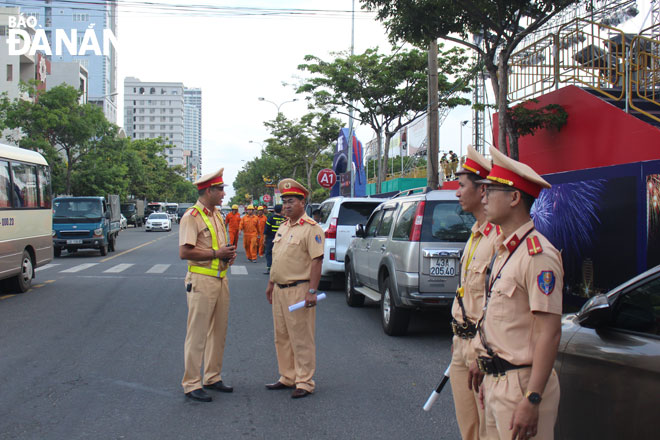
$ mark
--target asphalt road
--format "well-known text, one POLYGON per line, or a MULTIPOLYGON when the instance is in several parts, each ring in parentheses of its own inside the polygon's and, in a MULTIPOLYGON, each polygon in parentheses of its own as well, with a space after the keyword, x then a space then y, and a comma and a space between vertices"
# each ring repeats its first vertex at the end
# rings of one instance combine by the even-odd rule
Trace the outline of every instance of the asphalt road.
POLYGON ((288 391, 267 391, 263 385, 278 379, 270 307, 265 298, 264 261, 248 263, 242 248, 230 275, 231 308, 222 379, 236 389, 233 394, 213 393, 213 403, 196 403, 185 398, 180 384, 183 371, 183 348, 187 311, 184 287, 185 263, 178 258, 178 226, 171 232, 150 232, 131 228, 120 233, 116 250, 104 257, 93 251, 65 252, 48 266, 38 269, 31 291, 13 297, 0 293, 0 439, 192 439, 211 438, 244 439, 459 439, 449 386, 429 413, 421 408, 450 360, 450 334, 447 314, 416 314, 407 337, 389 338, 381 329, 377 304, 369 303, 362 308, 348 308, 342 291, 328 291, 328 298, 319 304, 317 312, 317 391, 309 398, 292 400, 288 391))

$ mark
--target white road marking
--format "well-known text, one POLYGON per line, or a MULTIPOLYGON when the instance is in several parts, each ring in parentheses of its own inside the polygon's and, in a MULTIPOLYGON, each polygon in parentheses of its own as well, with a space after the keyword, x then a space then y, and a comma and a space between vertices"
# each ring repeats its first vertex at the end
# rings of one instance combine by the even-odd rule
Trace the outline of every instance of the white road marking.
POLYGON ((246 267, 247 266, 232 266, 230 267, 231 271, 230 273, 233 275, 248 275, 248 273, 246 267))
POLYGON ((156 264, 148 270, 147 269, 146 273, 154 273, 156 274, 163 273, 172 265, 168 264, 156 264))
POLYGON ((75 266, 74 266, 68 269, 63 270, 59 273, 72 273, 79 272, 94 266, 98 264, 99 263, 84 263, 86 264, 82 264, 75 266))
POLYGON ((61 265, 58 263, 50 263, 36 269, 37 270, 44 270, 52 268, 61 265))
POLYGON ((125 270, 134 265, 135 264, 129 264, 123 263, 125 264, 118 264, 104 271, 104 273, 119 273, 125 270))

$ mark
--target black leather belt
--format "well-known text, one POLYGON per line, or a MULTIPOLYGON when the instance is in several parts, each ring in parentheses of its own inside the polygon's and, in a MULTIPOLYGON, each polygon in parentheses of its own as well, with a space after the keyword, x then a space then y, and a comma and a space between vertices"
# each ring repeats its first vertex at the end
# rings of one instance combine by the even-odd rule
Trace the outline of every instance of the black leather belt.
POLYGON ((463 339, 471 339, 475 337, 477 332, 476 324, 468 320, 464 323, 459 323, 456 319, 452 319, 451 325, 453 333, 457 336, 463 339))
POLYGON ((477 359, 477 363, 479 368, 482 373, 490 375, 501 376, 505 375, 506 371, 523 368, 530 367, 532 365, 515 365, 497 356, 493 357, 479 356, 477 359))
POLYGON ((277 284, 277 286, 281 289, 292 287, 293 287, 300 284, 309 282, 309 280, 298 280, 300 281, 295 281, 291 283, 287 284, 277 284))

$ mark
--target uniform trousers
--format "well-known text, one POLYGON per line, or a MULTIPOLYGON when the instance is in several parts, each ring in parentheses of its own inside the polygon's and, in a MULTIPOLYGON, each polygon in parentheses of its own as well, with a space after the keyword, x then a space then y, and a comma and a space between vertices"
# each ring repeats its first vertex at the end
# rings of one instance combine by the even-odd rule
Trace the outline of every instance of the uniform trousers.
POLYGON ((474 349, 474 341, 471 339, 463 339, 454 335, 451 366, 450 371, 450 380, 454 401, 457 420, 462 439, 474 439, 485 438, 486 432, 486 428, 484 418, 484 412, 480 404, 478 396, 478 390, 470 390, 468 387, 469 365, 476 359, 476 353, 474 349))
MULTIPOLYGON (((525 396, 531 372, 531 367, 506 371, 506 375, 498 378, 492 375, 486 375, 483 380, 486 429, 486 435, 488 439, 511 439, 512 431, 509 427, 516 407, 525 396)), ((554 428, 557 416, 560 394, 558 378, 553 368, 549 377, 540 403, 537 433, 534 440, 554 440, 554 428)))
POLYGON ((188 272, 185 279, 185 285, 192 284, 192 289, 187 294, 188 311, 187 330, 184 348, 184 357, 185 369, 182 384, 185 393, 222 380, 221 375, 228 320, 228 312, 230 299, 227 278, 222 279, 210 276, 188 272), (202 360, 204 364, 204 374, 203 383, 200 371, 202 365, 202 360))
POLYGON ((264 256, 264 252, 265 250, 264 246, 265 242, 265 237, 262 232, 262 234, 258 240, 258 255, 260 256, 264 256))
POLYGON ((244 233, 243 237, 243 241, 246 255, 249 260, 257 260, 257 234, 248 234, 244 233))
POLYGON ((279 381, 284 385, 291 386, 313 392, 316 384, 312 378, 315 372, 315 323, 316 307, 300 309, 289 313, 288 306, 304 300, 309 288, 309 283, 302 283, 295 286, 282 289, 275 285, 272 296, 272 306, 274 326, 274 339, 276 350, 280 377, 279 381))
POLYGON ((272 258, 273 240, 274 236, 267 236, 265 242, 265 250, 266 264, 268 268, 270 268, 272 264, 272 258))
POLYGON ((230 241, 229 245, 230 244, 233 246, 237 246, 238 242, 239 232, 240 232, 238 228, 235 229, 229 228, 230 241))

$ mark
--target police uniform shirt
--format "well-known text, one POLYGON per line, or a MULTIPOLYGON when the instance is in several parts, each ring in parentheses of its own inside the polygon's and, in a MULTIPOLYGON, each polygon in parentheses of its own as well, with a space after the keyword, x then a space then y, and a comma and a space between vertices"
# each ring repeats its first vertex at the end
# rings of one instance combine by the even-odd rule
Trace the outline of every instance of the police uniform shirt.
MULTIPOLYGON (((193 207, 186 211, 180 222, 179 233, 179 245, 191 245, 200 249, 212 249, 212 236, 207 226, 198 211, 193 207)), ((213 226, 217 237, 218 247, 221 248, 227 245, 227 239, 224 224, 218 216, 219 212, 215 207, 211 212, 198 201, 194 206, 199 206, 206 215, 213 226)), ((211 267, 212 260, 197 261, 189 260, 187 264, 195 266, 211 267)), ((220 260, 220 269, 226 268, 226 263, 220 260)))
MULTIPOLYGON (((562 315, 563 268, 560 253, 545 237, 535 230, 531 219, 508 237, 499 239, 498 255, 491 271, 491 277, 498 276, 493 283, 483 325, 486 341, 490 348, 502 358, 515 365, 531 365, 534 348, 539 335, 534 325, 534 311, 562 315), (531 233, 521 243, 520 239, 531 229, 531 233), (502 266, 511 252, 513 252, 506 265, 502 266)), ((487 355, 485 349, 479 344, 480 355, 487 355)))
POLYGON ((277 284, 287 284, 302 280, 309 280, 312 260, 318 257, 322 257, 324 253, 324 236, 323 231, 317 223, 305 214, 294 225, 288 220, 281 224, 273 242, 273 260, 270 275, 270 280, 277 284))
MULTIPOLYGON (((464 290, 462 301, 464 306, 466 315, 475 325, 482 314, 484 302, 485 281, 486 271, 491 259, 495 252, 500 229, 491 223, 485 222, 480 227, 476 221, 472 228, 472 236, 466 245, 461 260, 461 285, 464 290)), ((463 315, 459 302, 455 298, 452 308, 452 316, 458 323, 463 323, 463 315)))

